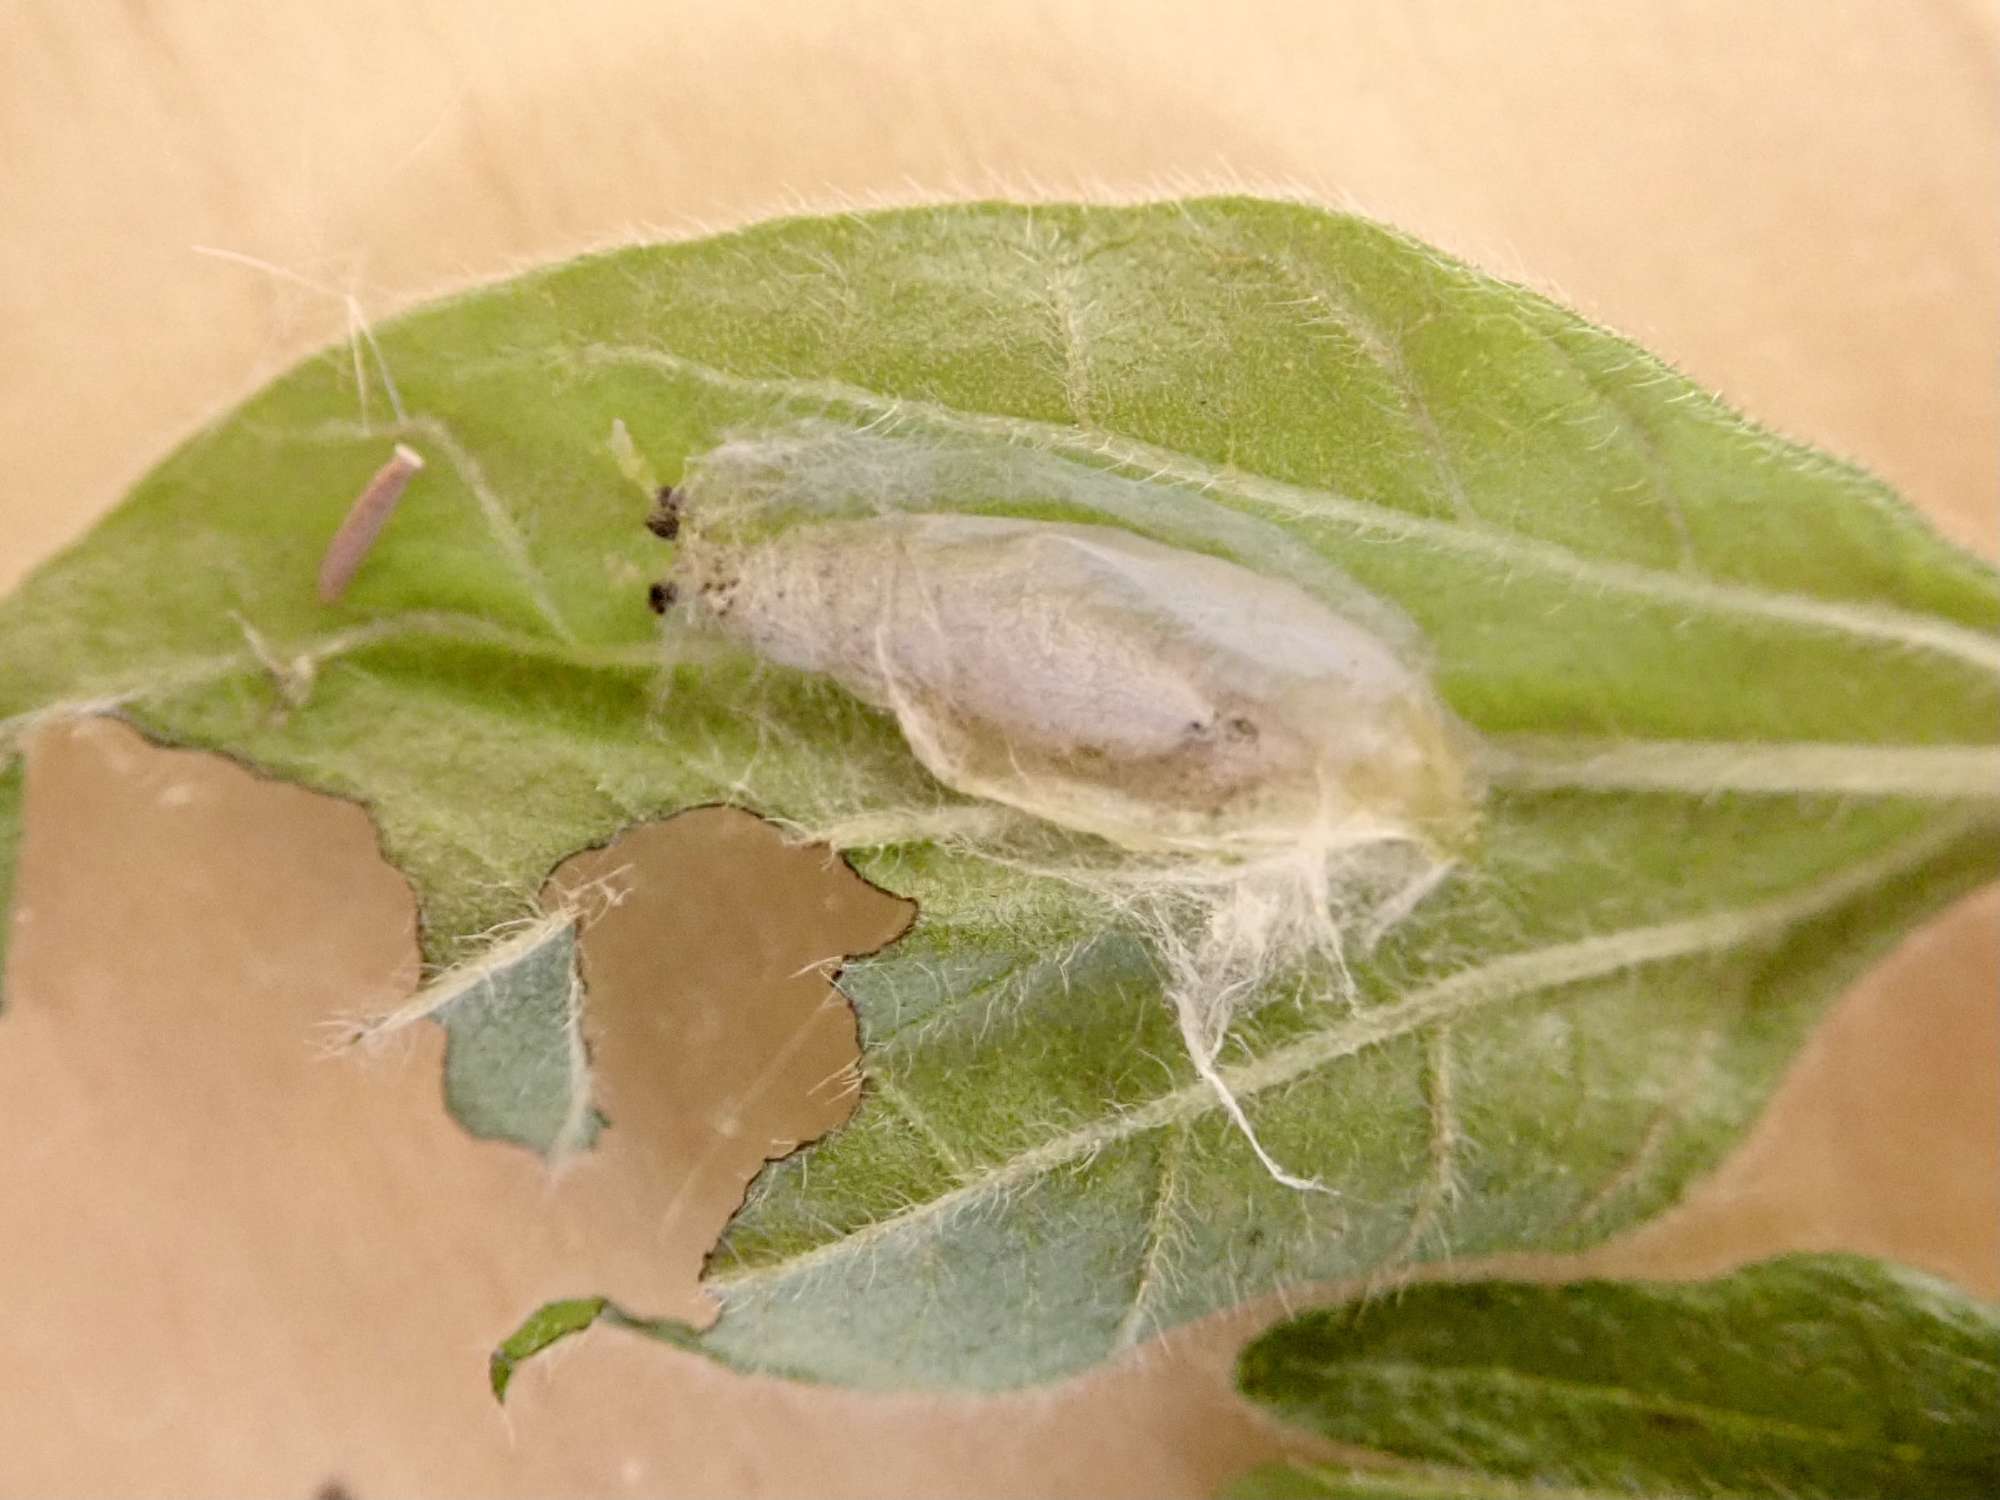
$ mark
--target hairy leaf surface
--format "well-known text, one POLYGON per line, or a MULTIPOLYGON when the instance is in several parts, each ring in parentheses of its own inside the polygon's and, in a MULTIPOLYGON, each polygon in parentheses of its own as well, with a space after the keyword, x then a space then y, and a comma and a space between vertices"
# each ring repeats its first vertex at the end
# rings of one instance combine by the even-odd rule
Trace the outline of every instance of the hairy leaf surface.
MULTIPOLYGON (((1448 1254, 1583 1245, 1657 1211, 1735 1140, 1830 997, 1906 927, 1993 872, 2000 758, 2000 589, 1991 570, 1937 538, 1875 479, 1751 425, 1626 341, 1368 221, 1303 206, 1232 199, 1121 208, 971 206, 780 222, 720 238, 607 253, 423 308, 379 330, 381 361, 328 350, 186 442, 101 526, 0 605, 0 725, 11 742, 51 716, 118 711, 164 742, 217 748, 273 774, 365 802, 420 896, 429 958, 474 963, 562 857, 634 823, 714 801, 817 827, 831 804, 966 811, 919 769, 890 721, 825 684, 728 659, 663 667, 644 588, 665 557, 610 439, 615 421, 663 479, 726 436, 815 420, 900 440, 1032 450, 1129 480, 1128 525, 1252 561, 1231 539, 1275 537, 1347 572, 1421 627, 1446 698, 1487 740, 1497 785, 1471 865, 1363 964, 1351 999, 1311 972, 1235 1030, 1223 1061, 1272 1153, 1340 1191, 1302 1196, 1269 1181, 1186 1064, 1146 948, 1074 890, 915 836, 849 832, 856 867, 922 909, 909 937, 845 975, 863 1027, 865 1083, 853 1122, 759 1180, 711 1268, 725 1314, 704 1345, 735 1363, 855 1384, 1001 1386, 1050 1378, 1284 1282, 1374 1273, 1448 1254), (341 604, 314 602, 319 555, 346 507, 399 440, 429 461, 341 604)), ((595 1128, 569 1006, 571 933, 467 986, 453 1013, 453 1096, 481 1132, 565 1150, 595 1128)), ((936 506, 1064 516, 1054 502, 941 492, 936 506)), ((0 769, 0 855, 19 822, 16 770, 0 769)))

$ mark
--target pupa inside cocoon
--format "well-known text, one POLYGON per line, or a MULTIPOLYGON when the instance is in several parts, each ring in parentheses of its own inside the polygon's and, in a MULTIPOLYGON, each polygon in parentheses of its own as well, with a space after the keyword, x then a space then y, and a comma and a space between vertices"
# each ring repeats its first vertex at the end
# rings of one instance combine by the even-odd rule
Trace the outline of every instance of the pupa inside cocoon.
POLYGON ((1215 1066, 1229 1021, 1275 973, 1316 954, 1340 966, 1346 938, 1396 920, 1440 879, 1470 837, 1479 795, 1468 734, 1441 703, 1414 647, 1414 631, 1383 603, 1248 518, 1180 492, 1178 508, 1158 499, 1164 489, 1022 449, 936 446, 914 438, 811 432, 729 444, 696 464, 673 498, 680 549, 667 591, 680 625, 720 634, 770 663, 824 676, 894 717, 915 757, 944 786, 1102 841, 1126 857, 1092 872, 1151 933, 1191 1055, 1274 1175, 1298 1184, 1264 1153, 1215 1066), (1095 513, 1086 521, 922 508, 970 502, 1095 513), (1143 517, 1193 547, 1156 539, 1119 523, 1143 517), (1248 552, 1275 573, 1213 553, 1248 552))

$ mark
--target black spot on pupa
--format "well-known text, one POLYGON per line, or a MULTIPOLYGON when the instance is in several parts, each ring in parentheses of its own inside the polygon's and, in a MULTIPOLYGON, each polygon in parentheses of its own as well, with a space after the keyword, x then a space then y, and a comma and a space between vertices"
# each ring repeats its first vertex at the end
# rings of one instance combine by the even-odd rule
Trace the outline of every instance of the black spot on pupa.
POLYGON ((666 540, 673 540, 678 536, 684 499, 682 492, 670 485, 661 488, 656 494, 653 508, 646 521, 647 528, 656 536, 666 540))
POLYGON ((1244 716, 1234 716, 1227 721, 1228 732, 1235 738, 1252 741, 1258 739, 1258 730, 1254 721, 1244 716))
POLYGON ((677 599, 677 590, 673 584, 666 582, 656 582, 648 589, 648 606, 656 615, 664 615, 677 599))

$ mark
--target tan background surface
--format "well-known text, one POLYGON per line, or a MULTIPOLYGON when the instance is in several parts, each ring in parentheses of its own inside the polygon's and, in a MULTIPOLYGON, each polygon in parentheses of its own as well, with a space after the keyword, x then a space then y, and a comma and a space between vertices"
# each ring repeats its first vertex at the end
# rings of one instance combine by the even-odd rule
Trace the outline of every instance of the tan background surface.
MULTIPOLYGON (((730 224, 782 206, 967 192, 1130 193, 1231 180, 1296 184, 1369 209, 1639 336, 1768 421, 1872 464, 1959 537, 1992 555, 2000 459, 1999 15, 1979 0, 1334 3, 593 4, 0 1, 0 586, 77 533, 189 426, 342 328, 344 292, 381 314, 427 291, 634 234, 730 224), (280 276, 193 254, 196 244, 264 259, 280 276)), ((13 1355, 0 1379, 0 1493, 307 1493, 336 1476, 359 1498, 415 1493, 1199 1494, 1282 1442, 1227 1395, 1227 1356, 1269 1307, 1186 1333, 1082 1382, 997 1402, 870 1398, 738 1378, 630 1338, 597 1333, 524 1376, 503 1417, 481 1391, 483 1349, 537 1298, 631 1277, 668 1311, 768 1141, 821 1128, 839 1112, 821 1084, 852 1049, 851 1025, 791 968, 896 915, 730 818, 673 827, 626 851, 652 918, 708 939, 708 969, 668 974, 628 931, 597 939, 594 1018, 622 1126, 600 1160, 551 1186, 522 1154, 466 1141, 437 1109, 432 1038, 364 1068, 313 1057, 318 1022, 393 998, 414 974, 408 901, 357 812, 99 728, 39 745, 10 1011, 0 1021, 0 1195, 11 1221, 3 1300, 13 1355)), ((1744 1153, 1679 1215, 1599 1260, 1618 1269, 1701 1270, 1784 1245, 1845 1245, 1898 1255, 2000 1293, 1999 902, 1990 891, 1924 932, 1840 1009, 1744 1153)))

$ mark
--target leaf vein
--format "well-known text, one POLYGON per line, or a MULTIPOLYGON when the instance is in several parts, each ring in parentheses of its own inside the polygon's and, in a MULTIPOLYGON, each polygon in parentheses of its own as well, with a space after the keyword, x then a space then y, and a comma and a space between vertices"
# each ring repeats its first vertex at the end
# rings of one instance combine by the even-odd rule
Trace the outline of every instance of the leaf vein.
POLYGON ((1626 1192, 1641 1182, 1657 1161, 1677 1125, 1683 1122, 1703 1082, 1707 1079, 1722 1041, 1741 1009, 1741 991, 1704 1027, 1688 1057, 1682 1062, 1670 1094, 1656 1109, 1626 1160, 1581 1205, 1558 1224, 1553 1232, 1560 1237, 1581 1230, 1626 1192))
POLYGON ((865 1071, 866 1089, 880 1097, 889 1108, 911 1126, 956 1180, 964 1181, 972 1175, 963 1159, 948 1138, 904 1090, 884 1070, 865 1071))
POLYGON ((1439 1212, 1457 1197, 1456 1165, 1463 1138, 1457 1115, 1450 1025, 1442 1024, 1425 1032, 1425 1091, 1429 1114, 1428 1163, 1425 1177, 1409 1223, 1398 1245, 1384 1258, 1382 1276, 1390 1279, 1409 1265, 1438 1221, 1439 1212))
POLYGON ((1167 1260, 1173 1229, 1173 1200, 1178 1189, 1180 1172, 1187 1146, 1187 1134, 1185 1126, 1173 1128, 1160 1148, 1156 1172, 1154 1200, 1142 1241, 1132 1294, 1111 1343, 1111 1350, 1121 1350, 1137 1344, 1143 1336, 1149 1300, 1168 1273, 1167 1260))
POLYGON ((1357 344, 1401 396, 1421 438, 1433 470, 1454 512, 1467 526, 1482 527, 1486 524, 1471 501, 1458 466, 1449 450, 1429 399, 1415 378, 1395 340, 1344 293, 1302 268, 1291 256, 1258 251, 1240 242, 1238 249, 1267 265, 1325 314, 1322 321, 1342 330, 1357 344))

